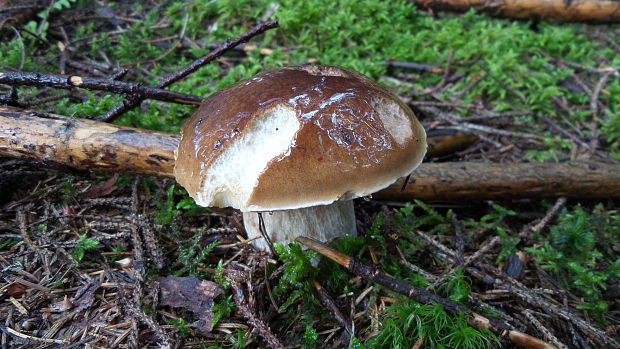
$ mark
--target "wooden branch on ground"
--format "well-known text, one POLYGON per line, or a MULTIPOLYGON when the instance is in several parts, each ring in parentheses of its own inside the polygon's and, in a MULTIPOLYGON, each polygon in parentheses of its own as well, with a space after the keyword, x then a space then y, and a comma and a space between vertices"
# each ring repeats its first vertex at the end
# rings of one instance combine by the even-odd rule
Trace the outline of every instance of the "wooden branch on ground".
POLYGON ((620 2, 613 0, 575 0, 571 1, 559 0, 410 0, 420 7, 430 9, 434 11, 444 11, 465 12, 473 8, 482 13, 495 17, 500 17, 567 22, 579 21, 597 23, 620 23, 620 2))
MULTIPOLYGON (((0 106, 0 156, 10 156, 30 159, 80 170, 126 173, 173 177, 174 153, 179 141, 179 135, 168 133, 135 129, 88 120, 30 111, 12 107, 0 106)), ((570 198, 595 199, 620 198, 620 165, 597 162, 570 161, 562 163, 529 163, 507 164, 462 162, 452 163, 423 163, 411 176, 408 184, 403 187, 404 179, 373 195, 377 199, 385 200, 408 201, 414 199, 456 201, 466 201, 488 199, 510 199, 526 197, 532 198, 565 196, 570 198)))
POLYGON ((35 159, 51 166, 81 170, 140 174, 171 177, 174 164, 174 152, 178 145, 179 139, 178 135, 153 131, 136 129, 84 119, 79 119, 58 115, 34 112, 0 105, 0 155, 35 159))
POLYGON ((457 304, 447 299, 438 296, 422 288, 417 288, 406 281, 394 278, 382 272, 375 266, 368 265, 361 261, 338 251, 316 240, 305 237, 297 237, 296 241, 329 258, 346 268, 349 272, 382 285, 388 289, 404 295, 417 302, 425 304, 433 302, 441 305, 448 313, 456 315, 463 311, 468 314, 467 321, 470 326, 480 329, 485 329, 490 331, 502 338, 507 336, 513 343, 529 348, 558 348, 553 345, 521 332, 513 330, 501 320, 492 318, 488 318, 478 314, 463 306, 457 304))
POLYGON ((122 93, 136 97, 153 99, 183 104, 196 105, 200 105, 202 101, 201 97, 191 95, 172 91, 165 90, 137 83, 126 82, 110 79, 73 75, 67 75, 47 74, 32 72, 18 72, 0 71, 0 83, 16 86, 31 86, 40 87, 45 86, 66 89, 70 89, 75 87, 93 90, 109 91, 115 93, 122 93))
POLYGON ((597 162, 568 161, 561 163, 519 163, 511 164, 471 162, 424 163, 415 170, 409 179, 409 183, 401 190, 405 179, 400 179, 397 183, 372 196, 384 200, 401 200, 405 198, 416 198, 424 200, 462 201, 488 199, 509 199, 525 197, 534 198, 566 196, 572 198, 595 199, 620 198, 620 165, 597 162))

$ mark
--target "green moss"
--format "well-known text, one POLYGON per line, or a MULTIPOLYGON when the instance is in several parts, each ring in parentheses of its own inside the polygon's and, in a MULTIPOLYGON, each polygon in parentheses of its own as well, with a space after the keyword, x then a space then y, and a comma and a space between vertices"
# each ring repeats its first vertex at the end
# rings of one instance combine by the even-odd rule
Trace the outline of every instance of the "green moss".
POLYGON ((571 209, 565 209, 560 213, 557 224, 550 227, 549 236, 537 235, 541 241, 538 247, 525 249, 535 256, 537 261, 543 269, 549 270, 552 276, 564 287, 582 297, 582 301, 577 308, 592 312, 600 323, 605 323, 604 315, 607 310, 608 304, 603 298, 603 294, 607 286, 606 281, 613 276, 620 277, 620 261, 617 257, 618 241, 620 241, 620 215, 615 211, 607 211, 601 206, 597 206, 592 212, 588 212, 578 205, 571 209))
POLYGON ((440 305, 432 304, 424 305, 402 298, 397 304, 388 307, 386 315, 382 319, 382 325, 380 333, 365 344, 368 348, 411 348, 418 340, 422 341, 425 348, 490 348, 498 341, 489 331, 474 329, 468 325, 464 314, 457 316, 449 316, 440 305))

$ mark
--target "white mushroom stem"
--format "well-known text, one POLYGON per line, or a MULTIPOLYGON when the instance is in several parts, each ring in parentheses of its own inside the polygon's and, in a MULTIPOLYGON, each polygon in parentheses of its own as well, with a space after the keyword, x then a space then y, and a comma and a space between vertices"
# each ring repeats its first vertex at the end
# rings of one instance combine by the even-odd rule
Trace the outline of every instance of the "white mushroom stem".
MULTIPOLYGON (((345 201, 337 201, 329 205, 316 206, 298 209, 267 212, 262 212, 263 219, 266 231, 272 242, 286 244, 292 241, 299 236, 310 237, 324 242, 343 235, 356 233, 356 223, 353 203, 350 199, 345 201)), ((259 237, 252 244, 257 248, 269 251, 268 243, 262 237, 259 227, 259 212, 244 212, 243 216, 245 229, 249 239, 259 237)))

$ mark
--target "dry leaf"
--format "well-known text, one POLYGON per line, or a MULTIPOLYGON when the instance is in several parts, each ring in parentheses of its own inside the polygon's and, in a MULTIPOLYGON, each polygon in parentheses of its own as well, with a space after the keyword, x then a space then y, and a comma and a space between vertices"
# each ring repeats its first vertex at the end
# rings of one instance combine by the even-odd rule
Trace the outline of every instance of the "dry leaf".
POLYGON ((11 297, 17 298, 21 298, 24 294, 26 291, 26 287, 20 284, 16 283, 14 283, 9 286, 6 292, 7 295, 11 297))
POLYGON ((224 291, 215 283, 205 280, 200 280, 195 277, 181 277, 169 276, 167 277, 161 277, 156 280, 160 283, 160 293, 161 291, 160 303, 167 306, 188 308, 198 320, 191 325, 203 334, 211 332, 211 323, 213 319, 213 313, 210 311, 214 304, 214 299, 224 291))
POLYGON ((77 308, 76 311, 80 311, 85 309, 89 307, 93 304, 95 297, 95 293, 97 289, 102 285, 98 278, 93 278, 87 283, 79 287, 74 296, 71 300, 71 303, 77 308))

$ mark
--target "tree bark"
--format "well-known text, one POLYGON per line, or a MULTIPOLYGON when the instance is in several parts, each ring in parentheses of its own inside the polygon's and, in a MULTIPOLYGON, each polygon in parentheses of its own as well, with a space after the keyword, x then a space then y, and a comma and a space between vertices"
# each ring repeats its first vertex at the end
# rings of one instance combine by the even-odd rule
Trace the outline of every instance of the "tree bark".
POLYGON ((620 2, 612 0, 575 0, 571 1, 561 0, 410 0, 420 7, 430 9, 434 11, 444 11, 465 12, 472 8, 482 13, 495 17, 501 17, 568 22, 578 21, 598 23, 615 23, 620 22, 620 2))
POLYGON ((137 129, 83 119, 30 111, 6 106, 0 106, 0 155, 34 159, 47 165, 82 170, 140 174, 173 177, 174 153, 180 136, 168 133, 137 129))
MULTIPOLYGON (((81 170, 126 173, 173 177, 174 153, 180 138, 175 134, 137 129, 83 119, 36 112, 0 105, 0 155, 34 159, 45 164, 81 170)), ((620 198, 620 165, 597 162, 586 162, 572 161, 561 163, 529 163, 507 164, 462 162, 450 163, 423 163, 411 176, 407 185, 403 189, 404 178, 372 196, 384 200, 408 201, 413 199, 451 201, 464 201, 490 199, 538 198, 563 196, 586 199, 620 198)))
POLYGON ((418 199, 425 200, 459 201, 493 199, 535 198, 564 196, 574 198, 604 199, 609 198, 620 198, 620 165, 597 162, 571 161, 560 163, 518 163, 512 164, 465 162, 424 163, 413 172, 406 187, 401 191, 405 179, 401 179, 393 185, 377 193, 372 197, 388 200, 418 199))

